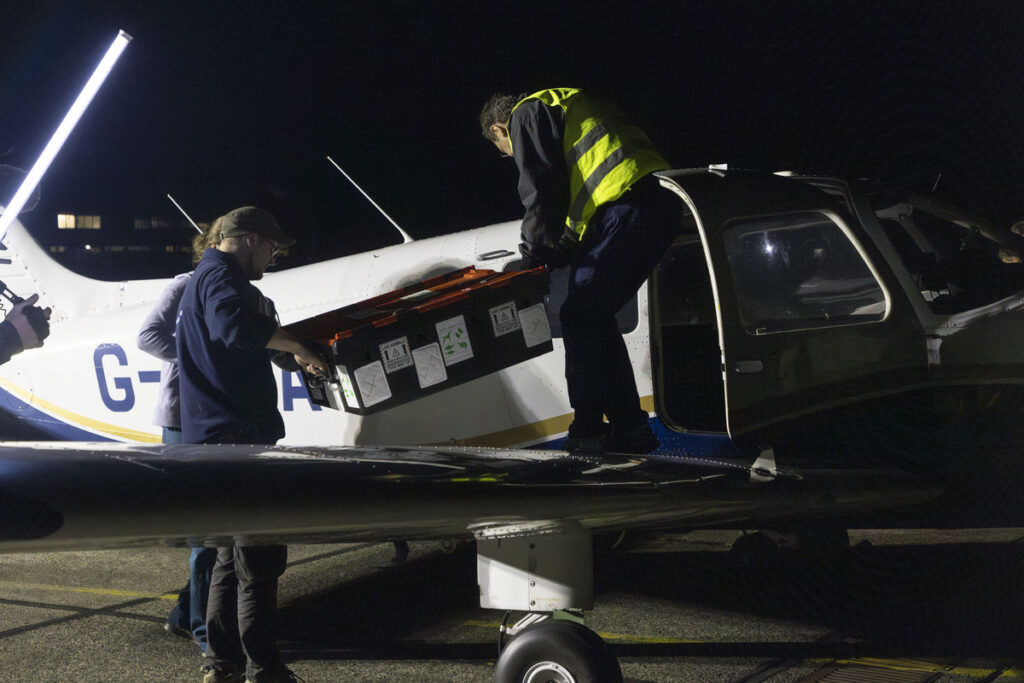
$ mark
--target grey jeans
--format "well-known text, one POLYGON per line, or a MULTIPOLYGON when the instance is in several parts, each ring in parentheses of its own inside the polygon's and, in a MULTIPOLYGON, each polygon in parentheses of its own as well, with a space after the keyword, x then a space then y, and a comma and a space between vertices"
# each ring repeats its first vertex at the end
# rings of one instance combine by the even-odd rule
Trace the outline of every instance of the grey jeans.
POLYGON ((217 670, 240 672, 244 667, 247 679, 256 682, 273 679, 282 669, 276 642, 277 587, 287 563, 287 546, 229 546, 217 548, 217 558, 212 573, 207 611, 207 659, 217 670))

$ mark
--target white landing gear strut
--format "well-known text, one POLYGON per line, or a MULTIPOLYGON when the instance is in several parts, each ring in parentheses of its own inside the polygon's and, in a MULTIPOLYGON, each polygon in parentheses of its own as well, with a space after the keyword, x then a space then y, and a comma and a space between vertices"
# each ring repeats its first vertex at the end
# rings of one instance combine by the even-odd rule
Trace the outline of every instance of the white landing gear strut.
POLYGON ((483 525, 473 530, 477 540, 478 582, 482 607, 530 613, 510 628, 502 627, 501 639, 507 635, 512 638, 501 650, 495 668, 495 683, 621 683, 622 677, 618 663, 602 639, 583 625, 582 611, 593 607, 593 561, 591 532, 575 522, 535 522, 497 527, 483 525))

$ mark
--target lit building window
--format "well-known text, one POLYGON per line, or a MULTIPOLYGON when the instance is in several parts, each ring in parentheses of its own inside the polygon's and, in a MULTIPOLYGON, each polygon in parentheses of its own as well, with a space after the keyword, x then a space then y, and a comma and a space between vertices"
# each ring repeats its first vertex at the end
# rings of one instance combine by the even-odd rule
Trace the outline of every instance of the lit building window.
POLYGON ((97 215, 58 214, 57 224, 58 229, 101 229, 101 217, 97 215))

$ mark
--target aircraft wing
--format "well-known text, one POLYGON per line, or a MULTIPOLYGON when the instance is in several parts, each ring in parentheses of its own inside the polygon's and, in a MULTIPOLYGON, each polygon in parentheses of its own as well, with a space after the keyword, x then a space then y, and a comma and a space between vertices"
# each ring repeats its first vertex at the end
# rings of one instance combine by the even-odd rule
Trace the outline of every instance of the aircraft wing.
POLYGON ((634 528, 685 528, 717 525, 759 526, 776 519, 870 515, 878 511, 923 502, 941 493, 936 483, 897 470, 771 470, 738 461, 661 456, 578 457, 559 452, 473 448, 220 446, 40 442, 0 444, 0 552, 106 548, 151 545, 218 545, 237 540, 252 543, 409 540, 512 535, 568 521, 594 531, 634 528))

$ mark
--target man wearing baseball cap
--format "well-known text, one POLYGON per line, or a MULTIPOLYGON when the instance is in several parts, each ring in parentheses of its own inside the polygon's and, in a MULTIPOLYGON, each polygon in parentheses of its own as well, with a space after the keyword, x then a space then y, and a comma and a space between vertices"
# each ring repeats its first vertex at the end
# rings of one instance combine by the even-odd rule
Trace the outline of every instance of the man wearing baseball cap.
MULTIPOLYGON (((182 295, 176 327, 183 443, 272 444, 284 436, 284 422, 277 408, 277 391, 270 359, 285 353, 309 373, 327 375, 325 361, 280 327, 273 305, 250 281, 260 280, 279 248, 295 243, 268 211, 247 205, 220 217, 221 241, 205 251, 182 295)), ((233 546, 219 547, 211 579, 207 613, 207 663, 204 682, 279 681, 295 680, 280 660, 274 634, 277 582, 287 563, 286 546, 233 546)))

